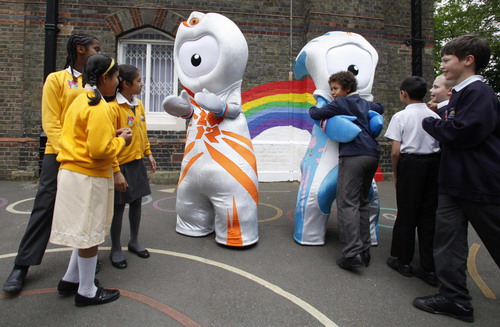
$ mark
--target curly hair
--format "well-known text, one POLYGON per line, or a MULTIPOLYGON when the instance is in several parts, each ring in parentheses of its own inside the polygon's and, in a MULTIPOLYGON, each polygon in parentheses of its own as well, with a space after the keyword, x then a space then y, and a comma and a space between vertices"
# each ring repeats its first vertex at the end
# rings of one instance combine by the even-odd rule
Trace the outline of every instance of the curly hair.
POLYGON ((341 71, 331 75, 329 79, 329 85, 333 82, 337 82, 341 85, 342 89, 348 91, 349 93, 354 92, 357 90, 357 81, 354 75, 354 74, 349 71, 341 71))

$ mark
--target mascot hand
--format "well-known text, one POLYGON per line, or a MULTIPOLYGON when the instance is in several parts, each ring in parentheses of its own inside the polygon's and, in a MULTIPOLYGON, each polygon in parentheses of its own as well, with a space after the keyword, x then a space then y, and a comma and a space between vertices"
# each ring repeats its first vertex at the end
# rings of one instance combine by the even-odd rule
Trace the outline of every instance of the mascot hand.
POLYGON ((320 126, 327 136, 334 141, 344 143, 350 142, 356 138, 361 131, 360 127, 352 122, 357 118, 353 116, 342 115, 338 115, 323 121, 320 126))
POLYGON ((195 99, 196 103, 206 110, 212 112, 217 116, 223 116, 226 110, 226 104, 219 99, 219 97, 205 89, 203 89, 203 92, 199 92, 195 94, 195 99))
POLYGON ((378 113, 374 111, 370 110, 369 113, 370 122, 369 120, 370 131, 373 137, 375 138, 379 136, 382 130, 384 125, 384 121, 383 116, 378 113))
POLYGON ((189 96, 185 90, 182 90, 179 96, 172 95, 165 98, 163 102, 163 107, 164 111, 173 116, 184 118, 189 118, 192 114, 192 109, 190 101, 189 96))

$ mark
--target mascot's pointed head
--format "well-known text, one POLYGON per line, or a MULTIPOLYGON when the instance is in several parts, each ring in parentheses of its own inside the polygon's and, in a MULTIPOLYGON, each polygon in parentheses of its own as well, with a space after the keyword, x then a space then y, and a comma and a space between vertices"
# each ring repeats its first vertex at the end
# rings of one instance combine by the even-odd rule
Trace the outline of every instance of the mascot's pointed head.
POLYGON ((356 77, 358 84, 358 91, 362 97, 372 100, 371 92, 375 71, 378 61, 378 53, 370 43, 362 36, 355 33, 336 32, 329 32, 308 42, 299 53, 296 59, 294 70, 295 78, 300 79, 309 74, 315 83, 316 88, 330 93, 330 89, 328 82, 330 75, 339 71, 351 71, 356 77))
POLYGON ((245 70, 248 57, 248 48, 245 38, 235 23, 220 14, 192 12, 187 21, 182 22, 176 34, 174 49, 175 68, 181 84, 194 93, 200 92, 205 88, 209 91, 216 94, 224 90, 237 82, 241 81, 245 70))

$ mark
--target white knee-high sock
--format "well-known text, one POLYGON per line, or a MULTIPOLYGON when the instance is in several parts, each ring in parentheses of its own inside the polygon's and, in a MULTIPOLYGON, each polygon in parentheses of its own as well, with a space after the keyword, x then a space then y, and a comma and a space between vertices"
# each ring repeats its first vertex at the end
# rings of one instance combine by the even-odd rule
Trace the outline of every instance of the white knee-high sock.
POLYGON ((91 298, 96 295, 97 288, 94 283, 95 275, 95 271, 97 260, 97 255, 90 258, 85 258, 78 256, 78 263, 79 277, 80 285, 79 283, 78 293, 83 296, 91 298))
POLYGON ((65 274, 62 279, 64 281, 74 283, 78 283, 79 281, 78 260, 78 249, 74 248, 71 255, 67 270, 65 274))

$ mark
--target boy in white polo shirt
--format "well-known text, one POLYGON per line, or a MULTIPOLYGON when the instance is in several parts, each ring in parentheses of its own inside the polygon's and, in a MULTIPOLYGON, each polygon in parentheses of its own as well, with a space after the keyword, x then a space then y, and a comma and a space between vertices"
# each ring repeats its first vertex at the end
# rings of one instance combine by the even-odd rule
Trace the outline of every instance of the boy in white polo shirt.
POLYGON ((395 180, 398 212, 393 231, 391 254, 387 261, 387 265, 406 277, 419 277, 430 285, 437 286, 438 282, 434 272, 433 246, 435 215, 438 197, 437 190, 437 178, 439 163, 439 143, 422 129, 422 120, 427 117, 440 118, 437 114, 428 108, 423 99, 427 92, 427 83, 422 77, 412 76, 403 81, 400 88, 400 100, 407 105, 405 109, 394 114, 384 135, 393 141, 391 155, 392 166, 395 180), (414 256, 415 238, 415 230, 417 228, 420 259, 420 266, 415 269, 410 265, 414 256))

